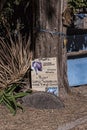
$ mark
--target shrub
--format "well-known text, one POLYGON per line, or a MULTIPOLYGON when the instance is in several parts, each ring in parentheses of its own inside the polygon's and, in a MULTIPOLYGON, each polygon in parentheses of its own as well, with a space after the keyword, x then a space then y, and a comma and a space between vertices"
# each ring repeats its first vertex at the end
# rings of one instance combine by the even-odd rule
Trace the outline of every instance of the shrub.
POLYGON ((28 40, 19 33, 15 36, 12 36, 8 29, 8 37, 4 39, 3 37, 0 37, 0 91, 0 103, 4 102, 5 105, 8 106, 13 113, 15 113, 17 109, 18 105, 17 103, 16 105, 16 99, 20 97, 24 96, 28 93, 25 92, 17 93, 15 93, 15 89, 19 86, 22 86, 26 84, 23 79, 28 70, 29 70, 31 62, 30 44, 30 42, 29 37, 28 40), (18 96, 16 95, 18 94, 18 96))

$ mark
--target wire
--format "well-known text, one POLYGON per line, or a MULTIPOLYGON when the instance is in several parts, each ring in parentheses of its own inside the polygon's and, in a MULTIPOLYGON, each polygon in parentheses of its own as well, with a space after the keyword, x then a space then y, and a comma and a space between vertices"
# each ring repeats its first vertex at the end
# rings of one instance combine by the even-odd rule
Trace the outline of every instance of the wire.
POLYGON ((62 36, 66 36, 66 34, 62 32, 58 32, 45 29, 43 29, 35 28, 35 30, 42 32, 48 33, 52 35, 57 35, 62 36))
POLYGON ((67 38, 74 37, 81 37, 82 36, 87 37, 87 34, 82 34, 78 35, 80 34, 70 35, 70 36, 62 32, 53 31, 46 29, 35 28, 35 30, 42 32, 48 33, 52 35, 58 35, 58 36, 67 38))

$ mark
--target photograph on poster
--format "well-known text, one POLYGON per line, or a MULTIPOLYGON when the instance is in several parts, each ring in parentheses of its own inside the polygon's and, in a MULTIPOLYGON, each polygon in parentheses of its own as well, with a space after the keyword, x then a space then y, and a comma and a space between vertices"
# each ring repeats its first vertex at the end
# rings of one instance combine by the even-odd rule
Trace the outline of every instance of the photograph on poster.
POLYGON ((32 64, 31 69, 35 71, 36 73, 37 75, 38 73, 38 71, 42 71, 42 63, 39 61, 33 61, 32 64))
POLYGON ((57 96, 58 96, 58 87, 47 87, 46 90, 46 92, 51 93, 57 96))
POLYGON ((56 95, 58 95, 58 85, 57 70, 57 58, 55 57, 50 57, 52 58, 48 58, 36 59, 31 62, 31 66, 32 72, 31 70, 32 82, 32 89, 38 91, 43 91, 50 92, 56 95))

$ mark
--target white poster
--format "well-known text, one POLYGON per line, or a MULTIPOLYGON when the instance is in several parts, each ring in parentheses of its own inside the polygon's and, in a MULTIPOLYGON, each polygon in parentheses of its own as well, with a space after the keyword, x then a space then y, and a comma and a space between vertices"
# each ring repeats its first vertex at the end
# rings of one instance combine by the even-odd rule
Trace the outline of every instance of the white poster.
POLYGON ((32 73, 32 89, 38 91, 45 91, 53 93, 56 95, 58 95, 58 85, 57 70, 57 58, 55 57, 51 58, 47 58, 37 59, 33 61, 32 62, 31 67, 32 71, 31 75, 32 73))

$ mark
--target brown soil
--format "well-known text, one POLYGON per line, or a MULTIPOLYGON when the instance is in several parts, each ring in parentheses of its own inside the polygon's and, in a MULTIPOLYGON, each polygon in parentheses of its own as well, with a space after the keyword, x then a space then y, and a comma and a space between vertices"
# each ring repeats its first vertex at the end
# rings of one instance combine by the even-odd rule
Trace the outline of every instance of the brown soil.
MULTIPOLYGON (((68 96, 66 99, 62 99, 63 103, 64 103, 65 107, 61 109, 37 109, 23 106, 25 111, 23 112, 20 110, 18 110, 16 115, 14 116, 11 114, 5 106, 0 106, 0 130, 57 130, 61 127, 68 123, 77 121, 77 120, 81 118, 87 117, 87 86, 83 86, 85 87, 74 88, 72 89, 73 93, 73 95, 72 96, 68 96)), ((74 125, 74 123, 72 123, 73 125, 72 129, 69 130, 73 130, 87 130, 87 121, 85 120, 80 124, 74 125)), ((68 130, 70 129, 68 127, 67 130, 68 130)), ((61 130, 63 130, 62 128, 61 130)))

